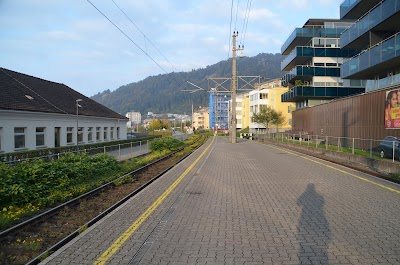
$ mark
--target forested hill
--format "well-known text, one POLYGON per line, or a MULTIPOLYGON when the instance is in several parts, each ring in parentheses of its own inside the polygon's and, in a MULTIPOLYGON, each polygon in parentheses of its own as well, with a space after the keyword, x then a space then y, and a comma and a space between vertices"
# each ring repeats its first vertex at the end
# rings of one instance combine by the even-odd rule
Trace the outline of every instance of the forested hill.
MULTIPOLYGON (((138 111, 145 115, 147 112, 162 113, 191 113, 192 102, 195 107, 208 105, 208 93, 201 91, 195 93, 183 92, 180 90, 191 89, 195 88, 187 83, 188 81, 206 89, 209 88, 207 77, 231 77, 232 71, 232 63, 230 59, 199 69, 188 72, 177 72, 155 76, 151 76, 141 81, 125 85, 120 87, 114 91, 106 90, 91 97, 92 99, 121 114, 124 115, 129 111, 138 111)), ((253 57, 245 57, 237 59, 238 76, 261 76, 267 78, 277 78, 283 75, 280 69, 280 64, 283 59, 282 54, 271 54, 263 53, 253 57)))

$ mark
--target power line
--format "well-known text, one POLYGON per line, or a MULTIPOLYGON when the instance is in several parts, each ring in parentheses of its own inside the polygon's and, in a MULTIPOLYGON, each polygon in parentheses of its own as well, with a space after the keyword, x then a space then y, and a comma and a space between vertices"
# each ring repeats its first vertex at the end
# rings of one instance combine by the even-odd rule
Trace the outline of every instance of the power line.
POLYGON ((116 6, 125 16, 136 28, 144 37, 146 41, 146 38, 152 46, 160 53, 163 57, 175 70, 179 71, 164 55, 151 41, 140 29, 130 18, 120 7, 120 6, 113 0, 112 1, 116 6))
POLYGON ((244 19, 242 31, 243 33, 241 41, 241 43, 244 47, 244 43, 246 35, 247 27, 250 13, 251 5, 252 0, 248 0, 245 14, 245 18, 244 19))
MULTIPOLYGON (((158 63, 145 51, 136 43, 122 30, 109 18, 100 10, 89 0, 86 1, 88 2, 101 14, 115 27, 127 38, 138 48, 148 57, 160 68, 169 76, 168 72, 158 63)), ((171 77, 175 82, 181 86, 182 86, 172 75, 171 77)))
POLYGON ((228 60, 230 56, 231 42, 231 35, 232 29, 231 31, 232 26, 233 12, 233 1, 235 0, 232 0, 231 7, 231 12, 230 25, 229 36, 228 41, 229 45, 228 54, 228 60))

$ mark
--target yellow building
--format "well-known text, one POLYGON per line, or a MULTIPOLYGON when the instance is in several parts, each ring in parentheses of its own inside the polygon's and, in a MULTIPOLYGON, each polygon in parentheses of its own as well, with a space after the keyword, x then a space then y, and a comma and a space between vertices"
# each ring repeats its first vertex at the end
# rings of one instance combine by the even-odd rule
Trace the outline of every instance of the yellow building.
POLYGON ((249 95, 248 93, 246 94, 242 94, 237 97, 240 97, 241 99, 241 129, 244 129, 250 126, 250 106, 249 95))
MULTIPOLYGON (((288 91, 288 88, 281 85, 281 78, 275 79, 262 83, 256 86, 258 88, 249 93, 249 115, 251 120, 252 113, 254 112, 258 113, 260 109, 264 106, 270 106, 275 110, 282 113, 286 121, 280 126, 273 125, 269 128, 269 132, 284 131, 292 129, 292 113, 295 109, 295 103, 286 103, 281 101, 281 95, 288 91)), ((266 130, 264 126, 260 124, 252 123, 250 120, 250 131, 254 132, 266 130)))
POLYGON ((195 130, 201 129, 205 129, 208 130, 209 128, 209 112, 208 108, 203 108, 194 113, 193 111, 192 120, 192 125, 195 130))

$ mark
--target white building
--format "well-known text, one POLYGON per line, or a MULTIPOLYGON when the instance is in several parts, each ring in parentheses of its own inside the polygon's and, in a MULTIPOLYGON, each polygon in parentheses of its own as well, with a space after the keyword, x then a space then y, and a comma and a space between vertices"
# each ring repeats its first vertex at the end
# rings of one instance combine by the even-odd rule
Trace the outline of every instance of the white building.
POLYGON ((126 118, 119 114, 92 100, 63 84, 53 82, 0 68, 0 153, 3 153, 59 147, 101 142, 107 142, 115 140, 123 140, 127 138, 126 118))

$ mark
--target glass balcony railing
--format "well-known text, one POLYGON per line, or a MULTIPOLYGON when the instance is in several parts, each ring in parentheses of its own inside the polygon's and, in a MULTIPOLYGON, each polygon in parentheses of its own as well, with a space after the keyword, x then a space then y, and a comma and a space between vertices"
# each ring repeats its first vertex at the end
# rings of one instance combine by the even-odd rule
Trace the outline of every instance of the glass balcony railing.
POLYGON ((296 47, 281 63, 281 70, 285 72, 285 68, 297 57, 326 57, 345 58, 349 58, 353 57, 359 53, 359 51, 357 50, 343 50, 339 48, 328 48, 310 47, 306 47, 302 46, 300 47, 296 47))
POLYGON ((312 98, 319 99, 324 98, 331 99, 340 97, 344 97, 357 94, 364 93, 365 89, 361 87, 324 87, 302 86, 295 86, 289 91, 283 94, 282 94, 281 98, 282 102, 295 102, 306 98, 309 99, 314 99, 312 98))
POLYGON ((366 92, 369 92, 374 90, 381 89, 393 86, 398 85, 400 84, 400 74, 395 74, 397 75, 388 76, 388 77, 377 80, 368 80, 366 84, 366 92))
POLYGON ((352 8, 362 0, 345 0, 340 6, 340 17, 343 18, 352 8))
POLYGON ((288 74, 294 77, 299 76, 328 76, 339 77, 340 75, 340 68, 338 67, 322 67, 302 66, 295 66, 288 74))
MULTIPOLYGON (((310 39, 314 37, 339 38, 342 33, 345 29, 346 28, 330 28, 310 27, 306 27, 304 28, 296 28, 291 34, 281 48, 281 53, 283 54, 287 54, 287 50, 292 43, 296 38, 308 38, 310 39)), ((300 45, 304 45, 305 43, 304 44, 300 44, 300 45)))
POLYGON ((341 78, 348 78, 360 72, 400 56, 400 33, 397 33, 389 38, 365 51, 359 54, 348 61, 341 66, 341 78))
POLYGON ((400 10, 400 1, 396 0, 386 0, 372 9, 362 17, 351 27, 344 31, 340 38, 341 40, 341 47, 343 48, 345 47, 358 38, 396 13, 400 10))

